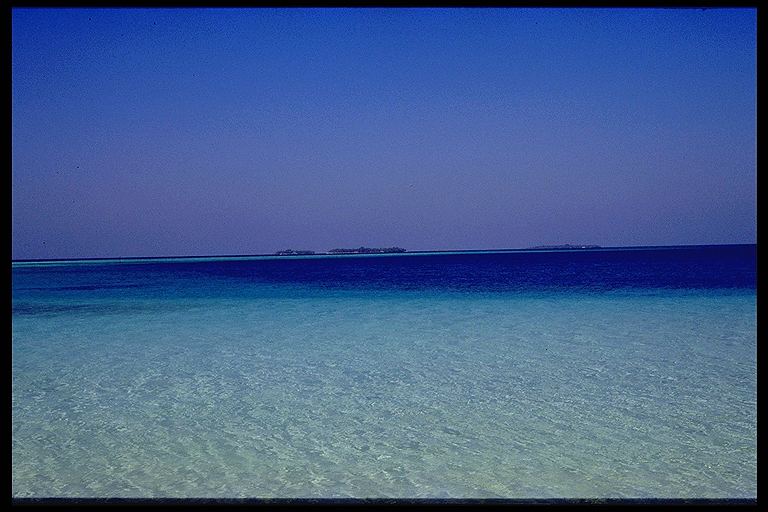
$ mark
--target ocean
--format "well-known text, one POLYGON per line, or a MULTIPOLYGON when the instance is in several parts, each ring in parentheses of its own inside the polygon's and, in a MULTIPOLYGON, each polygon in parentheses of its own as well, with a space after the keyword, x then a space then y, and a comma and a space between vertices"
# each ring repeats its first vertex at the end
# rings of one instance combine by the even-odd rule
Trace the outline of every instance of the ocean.
POLYGON ((549 251, 513 251, 379 255, 13 262, 12 267, 12 497, 499 498, 755 498, 756 494, 756 245, 731 245, 549 251))

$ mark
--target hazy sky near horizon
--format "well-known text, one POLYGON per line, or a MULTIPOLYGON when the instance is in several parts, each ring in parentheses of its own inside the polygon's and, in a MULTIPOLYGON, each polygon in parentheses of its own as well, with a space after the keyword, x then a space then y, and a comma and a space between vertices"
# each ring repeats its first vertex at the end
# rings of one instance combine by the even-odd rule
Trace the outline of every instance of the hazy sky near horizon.
POLYGON ((756 10, 748 9, 365 9, 13 9, 12 14, 12 255, 13 259, 270 253, 283 248, 322 250, 338 247, 399 245, 410 250, 508 248, 545 244, 649 245, 755 243, 756 235, 756 10))

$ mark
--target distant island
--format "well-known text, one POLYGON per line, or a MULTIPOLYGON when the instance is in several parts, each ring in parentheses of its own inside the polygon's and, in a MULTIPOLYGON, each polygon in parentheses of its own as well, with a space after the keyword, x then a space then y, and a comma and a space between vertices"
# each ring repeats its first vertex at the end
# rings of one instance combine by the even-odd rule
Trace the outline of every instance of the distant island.
POLYGON ((339 248, 328 251, 329 254, 371 254, 394 253, 405 253, 406 249, 398 247, 380 248, 376 248, 358 247, 360 248, 353 249, 339 248))
POLYGON ((332 249, 327 252, 317 252, 309 250, 298 250, 290 249, 280 250, 274 253, 276 256, 292 256, 315 255, 344 254, 375 254, 398 253, 405 253, 406 249, 398 247, 376 248, 361 247, 357 248, 340 248, 332 249))
POLYGON ((528 249, 535 250, 533 249, 552 250, 557 250, 580 249, 593 249, 602 248, 598 245, 580 245, 564 244, 562 245, 545 245, 529 247, 528 249))
POLYGON ((313 251, 309 250, 299 250, 287 249, 285 250, 281 250, 276 252, 275 254, 281 256, 306 255, 312 255, 317 254, 313 251))
MULTIPOLYGON (((326 252, 317 252, 310 250, 305 250, 285 249, 273 253, 278 256, 296 256, 319 255, 335 255, 358 254, 382 254, 407 253, 406 249, 399 247, 370 248, 361 246, 357 248, 337 248, 331 249, 326 252)), ((522 250, 570 250, 593 249, 598 249, 603 248, 599 245, 587 244, 580 245, 568 244, 562 244, 560 245, 544 245, 534 246, 523 249, 513 249, 517 251, 522 250)), ((433 251, 437 253, 443 251, 433 251)))

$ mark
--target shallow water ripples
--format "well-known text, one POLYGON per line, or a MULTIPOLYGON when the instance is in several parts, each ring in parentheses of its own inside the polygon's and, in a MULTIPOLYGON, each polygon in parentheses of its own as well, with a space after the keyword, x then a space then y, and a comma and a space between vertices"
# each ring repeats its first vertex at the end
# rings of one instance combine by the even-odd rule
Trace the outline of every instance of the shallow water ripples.
POLYGON ((187 306, 98 317, 71 315, 14 317, 13 382, 13 496, 490 497, 743 497, 755 496, 755 421, 754 296, 634 296, 526 297, 487 295, 354 294, 324 298, 189 302, 187 306))

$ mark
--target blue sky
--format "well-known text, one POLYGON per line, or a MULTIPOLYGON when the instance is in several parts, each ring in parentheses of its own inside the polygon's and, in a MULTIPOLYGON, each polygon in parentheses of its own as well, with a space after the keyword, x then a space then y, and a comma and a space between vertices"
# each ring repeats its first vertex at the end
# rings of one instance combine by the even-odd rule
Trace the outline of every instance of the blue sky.
POLYGON ((282 248, 325 250, 336 247, 399 245, 410 250, 508 248, 565 243, 636 245, 754 243, 756 236, 756 10, 747 9, 366 9, 14 9, 12 15, 12 251, 14 259, 270 253, 282 248))

